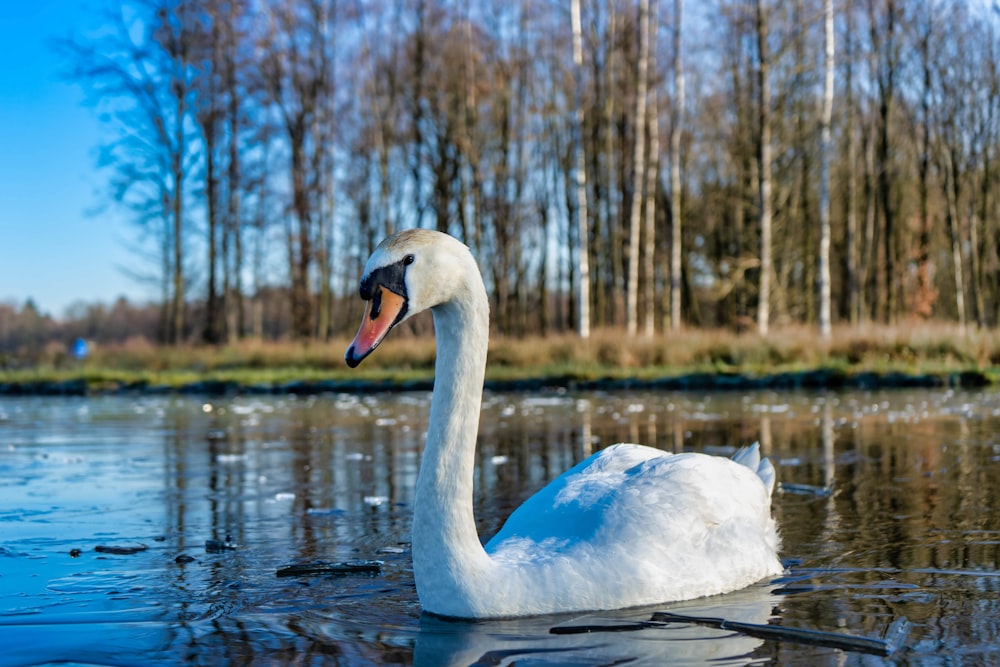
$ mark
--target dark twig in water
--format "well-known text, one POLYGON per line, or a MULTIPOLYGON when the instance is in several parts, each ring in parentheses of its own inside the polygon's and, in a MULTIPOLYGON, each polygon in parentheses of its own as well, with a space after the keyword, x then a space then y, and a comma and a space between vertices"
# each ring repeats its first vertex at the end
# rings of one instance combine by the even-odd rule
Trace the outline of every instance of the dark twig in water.
POLYGON ((115 555, 133 555, 144 551, 148 549, 147 545, 141 544, 131 546, 117 546, 99 545, 94 548, 95 552, 115 555))
POLYGON ((768 640, 799 643, 883 656, 890 656, 905 639, 910 627, 909 621, 904 617, 900 617, 887 627, 881 638, 861 637, 831 632, 727 620, 723 618, 692 616, 663 612, 655 612, 650 621, 617 622, 611 621, 580 625, 564 625, 552 627, 549 633, 562 635, 598 632, 618 632, 642 630, 652 628, 665 628, 671 623, 684 623, 710 626, 768 640))
POLYGON ((561 625, 550 628, 550 634, 563 635, 592 633, 603 632, 621 632, 636 631, 651 628, 663 628, 667 623, 648 621, 641 621, 625 622, 609 621, 607 622, 579 625, 561 625))
POLYGON ((909 623, 904 617, 900 617, 889 626, 881 638, 860 637, 846 634, 798 628, 735 621, 719 618, 690 616, 665 612, 655 612, 652 618, 656 621, 699 624, 722 629, 731 630, 763 639, 800 643, 883 656, 890 656, 905 637, 909 628, 909 623))
POLYGON ((291 565, 277 569, 277 577, 294 577, 314 575, 340 575, 357 574, 380 575, 381 571, 382 561, 360 561, 353 561, 329 563, 319 562, 291 565))

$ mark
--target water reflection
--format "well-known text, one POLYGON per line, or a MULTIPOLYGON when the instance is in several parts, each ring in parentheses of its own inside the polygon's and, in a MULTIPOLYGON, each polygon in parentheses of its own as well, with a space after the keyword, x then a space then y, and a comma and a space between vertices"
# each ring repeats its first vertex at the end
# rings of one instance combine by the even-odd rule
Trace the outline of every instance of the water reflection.
MULTIPOLYGON (((421 667, 501 664, 503 659, 517 658, 516 664, 567 664, 612 665, 616 664, 681 665, 745 665, 763 641, 728 631, 681 624, 618 633, 551 634, 551 627, 576 627, 593 624, 612 625, 649 619, 654 608, 585 615, 506 620, 474 623, 442 620, 428 615, 421 616, 413 663, 421 667)), ((769 586, 759 585, 728 595, 669 605, 661 605, 654 609, 710 617, 723 616, 732 620, 756 623, 766 622, 771 615, 774 599, 769 586)))
MULTIPOLYGON (((555 618, 483 623, 452 623, 420 615, 409 564, 408 540, 412 498, 430 397, 422 393, 358 397, 192 399, 182 398, 17 399, 0 402, 0 639, 5 649, 0 664, 32 664, 64 660, 99 663, 331 662, 335 664, 467 664, 512 661, 522 664, 589 664, 632 659, 650 664, 742 664, 773 659, 789 664, 840 664, 846 656, 835 650, 768 642, 693 626, 588 635, 549 635, 550 626, 573 619, 555 618), (383 560, 382 576, 276 578, 276 569, 290 563, 357 559, 383 560), (99 554, 97 545, 144 545, 133 555, 99 554), (208 539, 230 544, 234 548, 207 552, 208 539)), ((915 623, 901 657, 914 664, 967 659, 980 662, 1000 651, 1000 393, 922 392, 659 394, 487 394, 475 473, 476 517, 484 540, 523 499, 592 451, 618 441, 638 441, 672 451, 693 450, 730 455, 736 445, 758 440, 775 462, 783 489, 774 500, 789 575, 772 590, 762 586, 733 595, 687 603, 692 612, 875 636, 900 614, 915 623)), ((601 618, 649 618, 649 610, 629 610, 601 618)))

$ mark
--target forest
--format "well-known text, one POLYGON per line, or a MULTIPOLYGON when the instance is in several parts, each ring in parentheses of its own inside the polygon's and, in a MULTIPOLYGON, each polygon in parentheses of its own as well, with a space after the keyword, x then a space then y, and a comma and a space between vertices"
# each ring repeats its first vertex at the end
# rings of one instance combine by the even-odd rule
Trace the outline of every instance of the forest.
POLYGON ((231 342, 246 338, 323 340, 352 334, 360 314, 356 285, 365 259, 382 236, 417 225, 451 232, 469 245, 485 272, 496 334, 514 337, 619 329, 632 337, 700 327, 768 333, 769 327, 808 326, 827 336, 832 326, 897 325, 931 320, 972 328, 994 328, 1000 316, 1000 15, 988 4, 925 0, 469 0, 125 0, 106 19, 101 30, 62 41, 68 77, 86 89, 109 132, 97 165, 106 178, 106 196, 134 221, 134 251, 160 294, 154 307, 107 306, 147 335, 166 344, 231 342))

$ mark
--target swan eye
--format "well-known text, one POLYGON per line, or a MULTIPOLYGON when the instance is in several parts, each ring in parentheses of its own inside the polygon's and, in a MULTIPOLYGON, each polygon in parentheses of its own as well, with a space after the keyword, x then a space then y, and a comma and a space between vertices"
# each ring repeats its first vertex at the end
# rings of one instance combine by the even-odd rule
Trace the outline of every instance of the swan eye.
POLYGON ((408 265, 413 264, 415 260, 415 256, 412 254, 407 254, 403 259, 403 263, 404 265, 408 265))

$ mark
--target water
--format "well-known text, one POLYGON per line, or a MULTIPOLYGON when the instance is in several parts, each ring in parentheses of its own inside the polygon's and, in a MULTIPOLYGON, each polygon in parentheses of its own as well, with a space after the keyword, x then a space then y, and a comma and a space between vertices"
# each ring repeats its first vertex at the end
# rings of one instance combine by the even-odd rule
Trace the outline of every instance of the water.
POLYGON ((783 535, 786 576, 731 595, 655 608, 874 637, 901 615, 912 623, 901 648, 889 659, 835 649, 757 639, 729 631, 679 624, 632 632, 552 635, 555 625, 649 619, 653 610, 461 624, 420 615, 409 562, 408 529, 429 397, 426 393, 356 397, 202 399, 150 397, 0 400, 0 664, 201 664, 470 665, 705 664, 995 664, 1000 657, 1000 393, 939 392, 657 394, 653 393, 487 394, 476 471, 476 514, 481 535, 490 536, 522 499, 593 450, 618 441, 637 441, 667 449, 731 454, 735 445, 759 440, 776 465, 781 485, 773 506, 783 535), (382 575, 277 577, 277 569, 297 562, 382 560, 382 575), (210 539, 234 548, 207 550, 210 539), (100 552, 97 547, 133 551, 125 554, 100 552))

